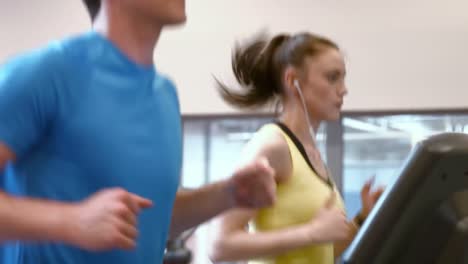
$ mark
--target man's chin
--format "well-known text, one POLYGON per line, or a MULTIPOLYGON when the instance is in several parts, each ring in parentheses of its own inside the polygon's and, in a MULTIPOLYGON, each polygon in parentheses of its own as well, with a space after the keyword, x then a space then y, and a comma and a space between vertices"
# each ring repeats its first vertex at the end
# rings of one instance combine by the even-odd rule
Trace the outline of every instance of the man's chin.
POLYGON ((172 19, 174 20, 167 21, 165 24, 165 26, 173 27, 184 26, 186 24, 187 20, 187 16, 184 14, 185 15, 172 19))

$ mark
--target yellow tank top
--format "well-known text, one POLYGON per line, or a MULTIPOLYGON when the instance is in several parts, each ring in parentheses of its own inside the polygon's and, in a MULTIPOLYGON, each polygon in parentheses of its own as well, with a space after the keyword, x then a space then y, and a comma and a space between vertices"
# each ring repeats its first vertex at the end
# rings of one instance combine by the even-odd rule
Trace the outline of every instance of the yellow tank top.
MULTIPOLYGON (((310 164, 301 144, 290 130, 282 124, 268 124, 262 128, 259 132, 269 132, 273 129, 281 132, 286 140, 290 152, 292 163, 292 173, 287 181, 278 185, 277 192, 277 200, 273 207, 260 210, 256 217, 250 224, 250 232, 275 230, 305 223, 311 220, 313 215, 321 208, 330 196, 331 192, 335 192, 337 196, 336 205, 340 209, 344 210, 343 200, 334 185, 321 178, 315 173, 310 164), (301 153, 301 148, 304 153, 301 153)), ((250 261, 248 264, 334 264, 334 257, 333 244, 322 244, 320 245, 313 245, 286 253, 272 258, 250 261)))

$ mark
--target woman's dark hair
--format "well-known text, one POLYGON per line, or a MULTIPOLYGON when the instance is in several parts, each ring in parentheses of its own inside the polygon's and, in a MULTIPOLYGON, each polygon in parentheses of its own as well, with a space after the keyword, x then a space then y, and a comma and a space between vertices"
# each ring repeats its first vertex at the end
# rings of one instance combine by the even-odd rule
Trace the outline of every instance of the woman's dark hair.
POLYGON ((218 89, 222 97, 227 103, 240 108, 254 108, 263 106, 269 103, 273 103, 282 92, 282 75, 287 66, 301 67, 306 57, 315 56, 319 54, 328 48, 333 48, 339 50, 338 46, 332 41, 323 37, 309 33, 301 33, 293 36, 283 34, 277 35, 270 39, 264 34, 259 34, 253 38, 253 40, 242 45, 236 45, 232 57, 232 68, 235 76, 242 88, 242 92, 236 92, 226 86, 217 79, 218 89))
POLYGON ((92 21, 94 21, 99 11, 101 4, 101 0, 83 0, 87 8, 87 9, 92 21))

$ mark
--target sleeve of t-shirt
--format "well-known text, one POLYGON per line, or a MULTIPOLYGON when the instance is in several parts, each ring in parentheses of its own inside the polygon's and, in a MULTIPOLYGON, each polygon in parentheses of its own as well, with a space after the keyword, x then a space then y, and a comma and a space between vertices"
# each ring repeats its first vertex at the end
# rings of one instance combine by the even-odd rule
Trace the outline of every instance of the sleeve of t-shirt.
POLYGON ((28 152, 35 144, 39 142, 46 131, 52 122, 56 113, 57 96, 55 90, 56 79, 54 77, 55 71, 57 64, 57 53, 49 50, 42 50, 19 57, 0 67, 0 141, 12 150, 19 159, 28 152))

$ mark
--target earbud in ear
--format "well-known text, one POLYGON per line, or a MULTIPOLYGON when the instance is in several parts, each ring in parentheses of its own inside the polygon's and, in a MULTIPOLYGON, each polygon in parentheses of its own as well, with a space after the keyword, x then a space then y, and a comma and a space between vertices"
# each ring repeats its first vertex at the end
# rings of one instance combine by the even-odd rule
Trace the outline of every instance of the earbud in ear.
POLYGON ((297 89, 300 89, 298 80, 296 78, 293 83, 294 85, 297 89))

